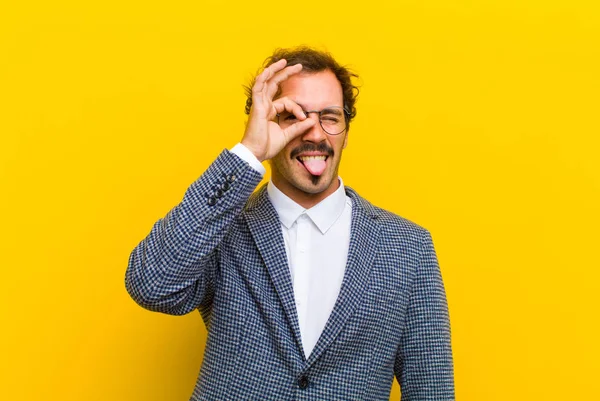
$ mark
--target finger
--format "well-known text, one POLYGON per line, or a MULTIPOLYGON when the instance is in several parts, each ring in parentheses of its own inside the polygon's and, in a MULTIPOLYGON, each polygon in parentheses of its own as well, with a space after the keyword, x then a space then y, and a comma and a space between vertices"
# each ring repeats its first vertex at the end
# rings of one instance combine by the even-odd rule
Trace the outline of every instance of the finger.
POLYGON ((287 144, 297 136, 303 133, 312 127, 316 124, 316 119, 305 119, 307 120, 297 122, 284 130, 283 131, 284 136, 287 144))
POLYGON ((272 77, 279 71, 284 68, 287 63, 286 59, 281 59, 263 70, 255 79, 255 83, 252 89, 253 93, 259 93, 263 91, 265 87, 266 82, 272 77))
POLYGON ((270 79, 266 81, 266 95, 272 99, 275 95, 279 88, 280 83, 288 79, 289 77, 298 73, 302 70, 302 64, 294 64, 296 65, 286 67, 286 68, 278 72, 270 79))
POLYGON ((299 105, 294 101, 286 97, 284 97, 272 102, 275 109, 276 113, 281 113, 285 111, 289 112, 295 115, 301 121, 306 119, 307 117, 300 105, 299 105))

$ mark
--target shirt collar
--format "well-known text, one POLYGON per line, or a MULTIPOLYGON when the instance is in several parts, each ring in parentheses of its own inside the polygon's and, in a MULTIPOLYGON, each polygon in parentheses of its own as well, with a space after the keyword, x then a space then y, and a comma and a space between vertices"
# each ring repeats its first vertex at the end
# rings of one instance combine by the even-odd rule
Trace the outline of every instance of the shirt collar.
POLYGON ((337 190, 316 205, 309 209, 305 209, 279 190, 270 180, 267 187, 268 196, 275 209, 279 216, 281 222, 288 230, 301 214, 307 214, 321 232, 323 235, 327 232, 343 212, 346 204, 346 195, 344 185, 341 177, 338 177, 340 184, 337 190))

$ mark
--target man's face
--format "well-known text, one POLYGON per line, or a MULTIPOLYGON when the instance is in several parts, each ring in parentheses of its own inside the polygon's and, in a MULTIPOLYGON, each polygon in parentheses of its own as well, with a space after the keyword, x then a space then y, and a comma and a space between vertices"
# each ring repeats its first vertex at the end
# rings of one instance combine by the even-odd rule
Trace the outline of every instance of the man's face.
MULTIPOLYGON (((271 161, 273 183, 283 192, 294 199, 294 194, 303 197, 320 194, 321 199, 334 192, 338 187, 338 170, 342 152, 347 143, 347 130, 338 135, 330 135, 326 133, 318 122, 313 127, 296 137, 281 150, 271 161), (321 160, 325 156, 324 166, 321 160), (313 161, 308 156, 316 157, 313 161)), ((332 106, 343 107, 343 95, 341 85, 333 73, 328 70, 315 73, 301 73, 293 76, 280 84, 281 94, 277 97, 287 97, 300 105, 304 111, 322 110, 332 106)), ((308 118, 318 119, 319 115, 315 113, 309 113, 308 118)))

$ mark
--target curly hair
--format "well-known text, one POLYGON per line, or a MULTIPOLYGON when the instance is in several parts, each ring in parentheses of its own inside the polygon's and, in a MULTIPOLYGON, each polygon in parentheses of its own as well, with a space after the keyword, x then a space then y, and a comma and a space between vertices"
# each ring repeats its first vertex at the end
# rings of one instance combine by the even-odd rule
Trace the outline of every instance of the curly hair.
MULTIPOLYGON (((346 116, 349 129, 349 123, 356 115, 356 109, 355 105, 359 92, 358 87, 353 84, 352 80, 358 78, 358 75, 345 66, 341 66, 329 53, 305 46, 299 46, 294 48, 276 49, 273 54, 264 61, 263 69, 282 59, 286 59, 288 66, 298 64, 302 64, 302 72, 313 73, 329 70, 334 73, 341 85, 342 89, 344 106, 349 114, 346 116)), ((247 98, 245 106, 245 113, 249 115, 252 104, 252 88, 255 82, 256 76, 254 76, 249 85, 244 87, 247 98)))

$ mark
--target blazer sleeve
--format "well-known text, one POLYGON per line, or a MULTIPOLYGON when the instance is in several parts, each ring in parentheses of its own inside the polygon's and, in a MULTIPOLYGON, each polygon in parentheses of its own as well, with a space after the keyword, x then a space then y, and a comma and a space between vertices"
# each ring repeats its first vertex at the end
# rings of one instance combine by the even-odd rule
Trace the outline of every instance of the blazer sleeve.
POLYGON ((404 329, 395 363, 395 374, 400 384, 403 401, 449 401, 455 399, 453 365, 449 316, 445 291, 436 255, 430 233, 423 230, 421 246, 421 257, 409 301, 404 329))
POLYGON ((132 298, 141 306, 150 310, 176 315, 186 314, 200 306, 206 296, 212 293, 216 275, 218 274, 219 245, 236 218, 241 212, 246 202, 263 177, 239 157, 225 149, 202 175, 187 190, 182 201, 154 224, 148 236, 137 245, 131 254, 125 276, 126 289, 132 298))

